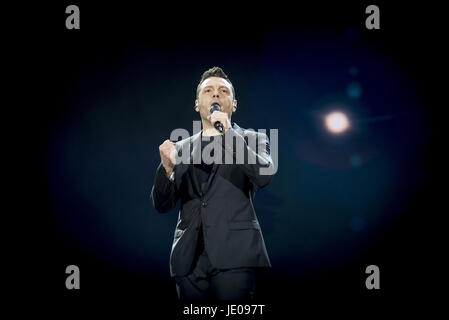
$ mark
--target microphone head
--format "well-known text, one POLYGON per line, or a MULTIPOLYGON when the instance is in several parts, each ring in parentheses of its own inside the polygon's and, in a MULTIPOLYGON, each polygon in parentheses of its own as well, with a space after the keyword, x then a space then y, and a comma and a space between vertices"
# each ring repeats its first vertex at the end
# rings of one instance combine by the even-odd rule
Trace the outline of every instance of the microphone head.
POLYGON ((210 108, 210 111, 211 115, 214 111, 221 111, 221 108, 219 104, 217 103, 213 103, 210 108))

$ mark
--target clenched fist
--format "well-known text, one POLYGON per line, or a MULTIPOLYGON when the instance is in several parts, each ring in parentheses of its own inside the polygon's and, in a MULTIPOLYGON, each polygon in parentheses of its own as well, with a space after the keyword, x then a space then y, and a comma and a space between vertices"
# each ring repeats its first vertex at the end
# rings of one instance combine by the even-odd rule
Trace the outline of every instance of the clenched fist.
POLYGON ((167 177, 170 177, 176 163, 176 143, 169 140, 165 140, 159 147, 160 155, 162 164, 166 171, 167 177))

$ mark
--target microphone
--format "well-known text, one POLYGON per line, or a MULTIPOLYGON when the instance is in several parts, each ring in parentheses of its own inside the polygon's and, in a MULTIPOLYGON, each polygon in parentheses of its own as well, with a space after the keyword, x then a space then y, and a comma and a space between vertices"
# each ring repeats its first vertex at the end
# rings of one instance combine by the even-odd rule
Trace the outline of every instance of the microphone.
MULTIPOLYGON (((211 114, 215 111, 221 111, 221 108, 219 104, 217 103, 213 103, 210 108, 210 112, 211 114)), ((223 126, 221 122, 218 121, 214 123, 214 127, 221 133, 223 132, 223 126)))

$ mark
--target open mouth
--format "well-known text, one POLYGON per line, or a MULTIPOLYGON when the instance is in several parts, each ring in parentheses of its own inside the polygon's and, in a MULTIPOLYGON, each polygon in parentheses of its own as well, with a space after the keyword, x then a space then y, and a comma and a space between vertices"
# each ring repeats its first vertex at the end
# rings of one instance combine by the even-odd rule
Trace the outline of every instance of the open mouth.
POLYGON ((214 112, 215 111, 221 111, 221 107, 220 107, 219 103, 218 103, 215 102, 211 104, 210 109, 210 113, 214 112))

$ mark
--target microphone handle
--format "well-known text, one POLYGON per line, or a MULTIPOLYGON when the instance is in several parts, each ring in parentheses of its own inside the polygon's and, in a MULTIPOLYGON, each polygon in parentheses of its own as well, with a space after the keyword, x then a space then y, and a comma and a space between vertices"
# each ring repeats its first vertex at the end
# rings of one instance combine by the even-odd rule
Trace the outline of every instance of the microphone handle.
POLYGON ((222 126, 221 122, 218 121, 214 123, 214 127, 221 133, 223 132, 223 124, 222 126))

